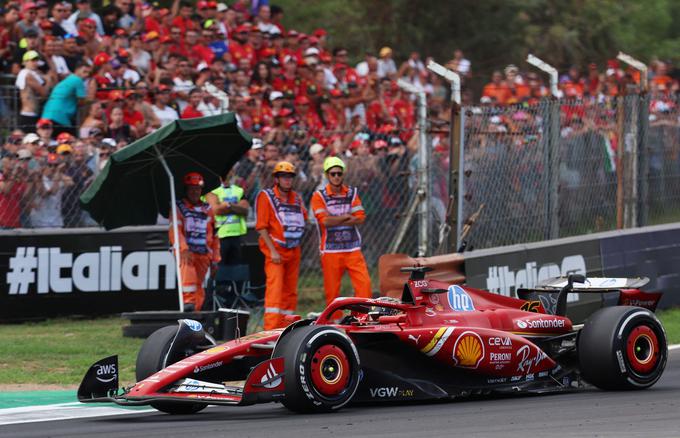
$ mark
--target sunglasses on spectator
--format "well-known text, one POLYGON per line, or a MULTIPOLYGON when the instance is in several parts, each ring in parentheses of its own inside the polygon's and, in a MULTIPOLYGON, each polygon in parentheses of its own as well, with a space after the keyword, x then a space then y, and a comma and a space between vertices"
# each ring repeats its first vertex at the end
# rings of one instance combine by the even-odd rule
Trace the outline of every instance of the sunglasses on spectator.
POLYGON ((343 176, 343 172, 329 172, 329 176, 334 177, 339 177, 343 176))

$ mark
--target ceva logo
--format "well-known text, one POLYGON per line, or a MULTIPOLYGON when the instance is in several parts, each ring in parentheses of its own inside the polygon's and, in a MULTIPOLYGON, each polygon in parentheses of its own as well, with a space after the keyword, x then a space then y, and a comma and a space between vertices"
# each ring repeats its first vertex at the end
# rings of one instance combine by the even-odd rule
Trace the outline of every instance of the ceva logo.
POLYGON ((466 312, 475 310, 473 302, 471 298, 465 290, 461 287, 457 285, 449 286, 447 295, 450 308, 456 311, 462 311, 466 312))
POLYGON ((116 364, 106 364, 98 366, 96 373, 96 379, 103 383, 107 383, 111 382, 116 379, 117 373, 116 364))

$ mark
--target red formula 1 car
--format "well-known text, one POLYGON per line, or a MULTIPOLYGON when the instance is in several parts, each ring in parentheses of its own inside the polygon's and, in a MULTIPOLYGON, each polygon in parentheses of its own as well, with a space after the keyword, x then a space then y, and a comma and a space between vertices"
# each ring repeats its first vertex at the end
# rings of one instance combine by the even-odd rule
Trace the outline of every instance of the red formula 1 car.
POLYGON ((265 331, 217 345, 196 320, 181 320, 179 326, 169 326, 156 331, 145 342, 138 355, 136 373, 138 383, 122 391, 118 389, 117 356, 102 359, 88 370, 77 393, 81 402, 113 402, 123 405, 150 405, 163 412, 178 414, 195 413, 210 405, 241 405, 277 401, 296 412, 335 411, 350 402, 405 401, 451 399, 473 394, 564 391, 591 384, 603 389, 642 389, 650 387, 662 376, 668 353, 665 331, 653 312, 661 294, 640 292, 646 279, 589 279, 576 275, 553 281, 535 289, 517 291, 522 300, 475 289, 426 279, 427 267, 407 268, 411 273, 401 299, 338 298, 315 320, 299 320, 283 330, 265 331), (583 326, 575 326, 565 315, 568 294, 573 293, 600 293, 617 302, 592 314, 583 326), (330 321, 341 311, 345 313, 339 322, 330 321))

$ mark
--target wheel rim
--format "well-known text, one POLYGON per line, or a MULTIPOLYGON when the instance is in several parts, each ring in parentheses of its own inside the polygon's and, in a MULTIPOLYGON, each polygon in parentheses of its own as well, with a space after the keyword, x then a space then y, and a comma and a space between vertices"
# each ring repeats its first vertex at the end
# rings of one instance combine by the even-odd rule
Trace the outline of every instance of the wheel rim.
POLYGON ((659 356, 659 342, 656 334, 649 326, 638 326, 633 329, 629 335, 627 341, 627 358, 631 367, 636 373, 643 374, 647 374, 654 370, 658 362, 659 356))
POLYGON ((349 380, 351 367, 346 354, 341 348, 335 345, 329 344, 324 345, 317 349, 312 358, 311 369, 311 379, 315 388, 321 395, 329 397, 336 396, 346 389, 349 380))

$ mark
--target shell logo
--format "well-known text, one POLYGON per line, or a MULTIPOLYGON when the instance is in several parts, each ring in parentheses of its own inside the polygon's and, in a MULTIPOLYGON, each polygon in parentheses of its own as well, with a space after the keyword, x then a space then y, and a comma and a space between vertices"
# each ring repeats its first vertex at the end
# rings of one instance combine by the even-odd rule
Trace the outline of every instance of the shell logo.
POLYGON ((461 334, 454 345, 453 354, 453 359, 457 366, 474 369, 478 367, 484 356, 484 348, 482 340, 478 334, 470 331, 466 331, 461 334))

